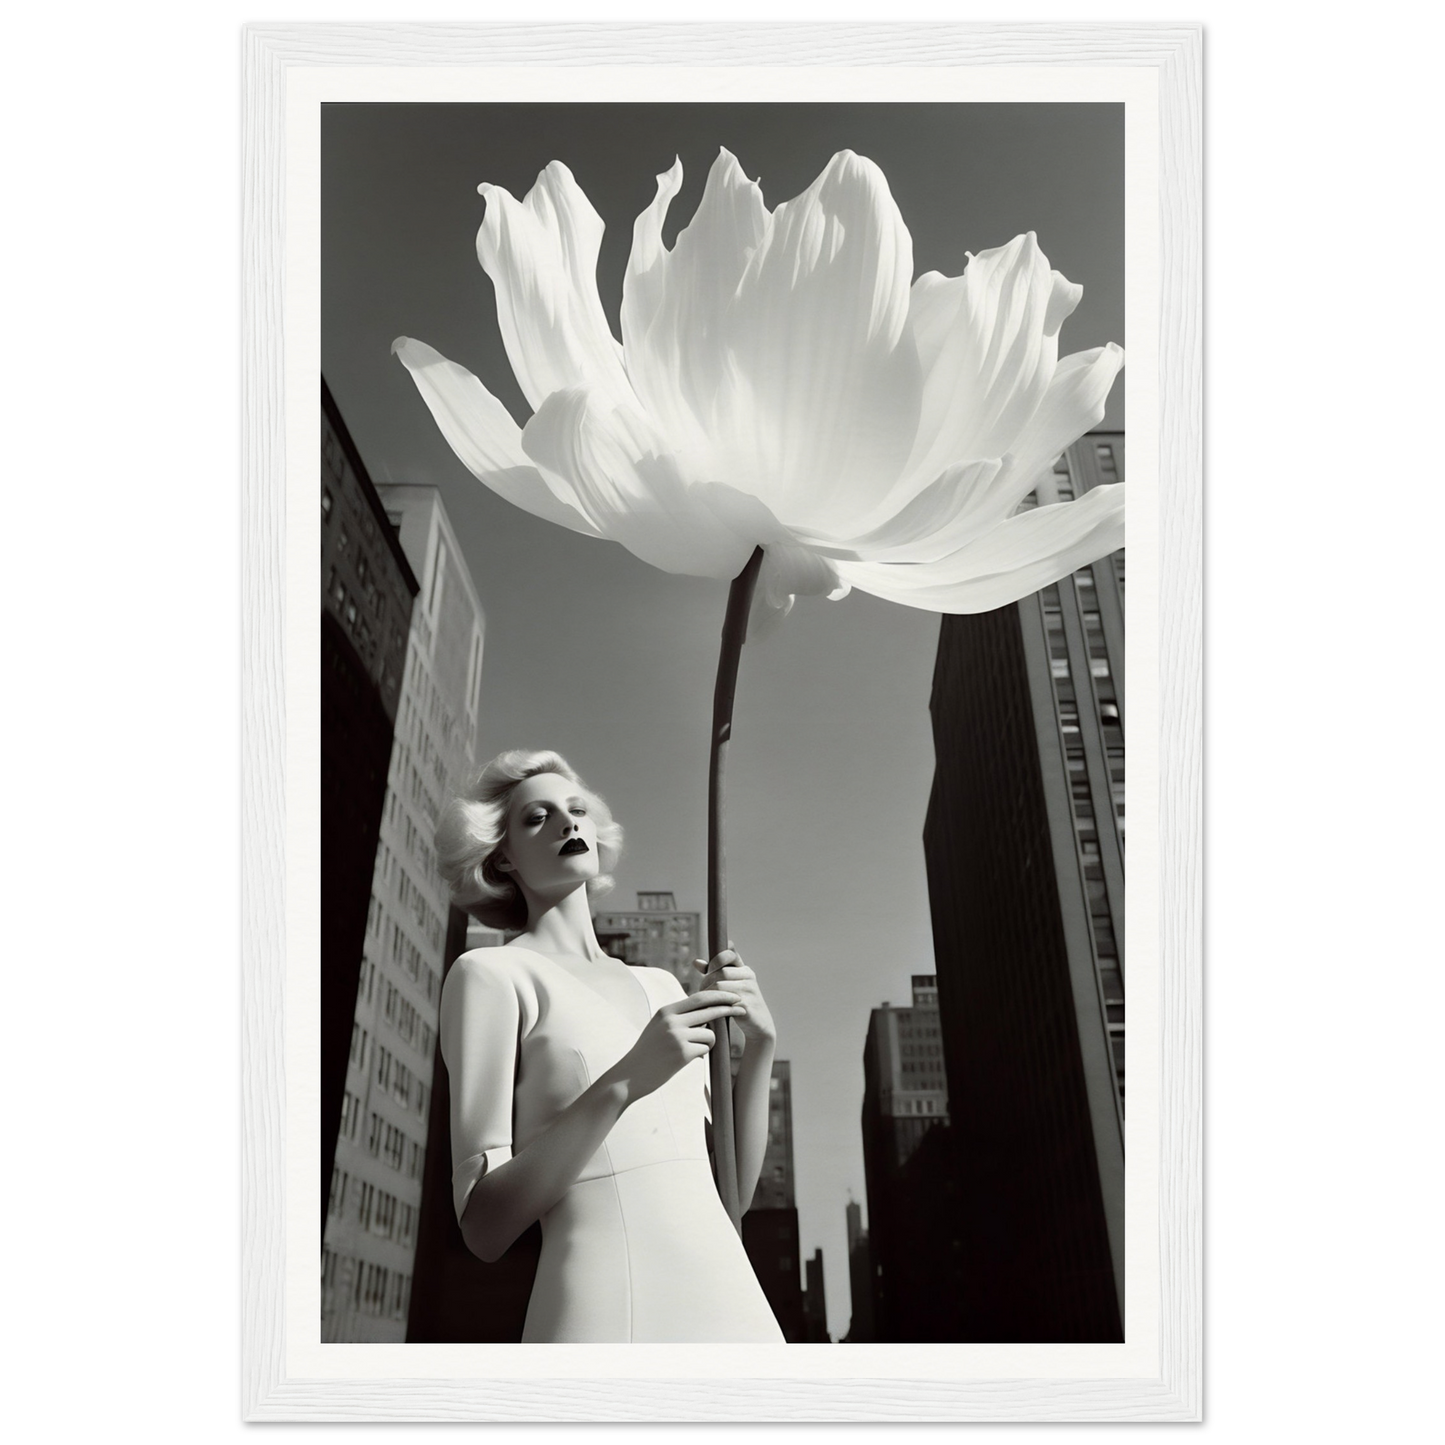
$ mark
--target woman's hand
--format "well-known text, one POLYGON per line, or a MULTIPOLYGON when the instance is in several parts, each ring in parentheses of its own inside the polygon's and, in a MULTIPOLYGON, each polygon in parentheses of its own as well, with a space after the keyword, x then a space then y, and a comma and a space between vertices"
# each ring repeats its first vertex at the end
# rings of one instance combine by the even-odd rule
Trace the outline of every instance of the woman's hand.
POLYGON ((704 974, 703 982, 707 987, 730 990, 740 996, 745 1010, 738 1019, 738 1024, 746 1042, 763 1041, 776 1042, 776 1030, 769 1008, 761 993, 753 970, 744 963, 731 945, 708 964, 700 959, 694 960, 694 966, 704 974))
POLYGON ((645 1096, 659 1088, 689 1063, 709 1053, 715 1037, 709 1025, 715 1018, 740 1016, 744 1010, 740 991, 727 987, 708 989, 662 1006, 651 1018, 634 1045, 612 1071, 626 1082, 629 1099, 645 1096))

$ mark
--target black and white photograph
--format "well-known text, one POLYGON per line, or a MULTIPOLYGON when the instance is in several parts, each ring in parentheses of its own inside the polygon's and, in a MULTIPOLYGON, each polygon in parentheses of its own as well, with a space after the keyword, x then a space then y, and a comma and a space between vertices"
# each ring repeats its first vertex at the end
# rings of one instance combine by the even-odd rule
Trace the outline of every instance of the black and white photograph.
POLYGON ((331 1343, 1123 1343, 1126 1329, 1125 570, 1125 136, 1123 103, 553 103, 325 103, 321 108, 319 445, 321 566, 320 1340, 331 1343))

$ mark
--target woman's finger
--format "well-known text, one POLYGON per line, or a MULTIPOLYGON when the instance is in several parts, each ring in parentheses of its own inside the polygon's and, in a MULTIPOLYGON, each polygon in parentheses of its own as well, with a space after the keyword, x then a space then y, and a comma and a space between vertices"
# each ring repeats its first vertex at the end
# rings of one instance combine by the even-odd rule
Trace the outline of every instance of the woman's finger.
MULTIPOLYGON (((741 956, 730 946, 716 954, 711 961, 715 964, 720 961, 729 962, 741 962, 741 956)), ((699 958, 694 958, 694 966, 705 967, 705 961, 699 958)))
POLYGON ((659 1012, 686 1013, 694 1009, 716 1004, 740 1002, 741 996, 736 990, 721 989, 706 989, 662 1006, 659 1012))
POLYGON ((715 1019, 735 1019, 740 1014, 747 1013, 747 1007, 739 1003, 722 1004, 714 1009, 699 1009, 694 1013, 683 1014, 689 1029, 694 1029, 703 1023, 710 1023, 715 1019))
POLYGON ((757 989, 755 977, 749 973, 727 972, 709 977, 707 983, 713 987, 744 994, 757 989))
POLYGON ((722 976, 754 977, 754 971, 741 961, 732 963, 709 965, 706 970, 704 981, 722 976))

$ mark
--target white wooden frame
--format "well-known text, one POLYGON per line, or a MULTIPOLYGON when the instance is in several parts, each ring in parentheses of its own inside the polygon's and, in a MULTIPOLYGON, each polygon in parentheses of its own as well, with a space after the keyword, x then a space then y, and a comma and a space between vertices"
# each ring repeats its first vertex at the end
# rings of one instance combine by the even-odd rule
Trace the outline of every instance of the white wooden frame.
POLYGON ((1201 1418, 1201 31, 1195 24, 932 25, 775 26, 256 25, 245 32, 244 241, 243 1414, 248 1420, 642 1421, 1196 1420, 1201 1418), (1146 67, 1158 76, 1159 282, 1159 1303, 1157 1373, 1137 1378, 729 1379, 725 1393, 661 1379, 297 1378, 287 1373, 285 1309, 286 702, 284 680, 285 426, 283 352, 287 76, 293 66, 644 65, 1146 67))

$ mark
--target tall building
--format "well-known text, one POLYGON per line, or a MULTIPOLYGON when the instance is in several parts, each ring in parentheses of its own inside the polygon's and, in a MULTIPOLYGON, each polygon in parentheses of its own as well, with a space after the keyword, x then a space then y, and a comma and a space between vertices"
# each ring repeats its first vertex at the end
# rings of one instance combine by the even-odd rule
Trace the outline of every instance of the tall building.
POLYGON ((742 1220, 742 1237, 747 1254, 787 1341, 804 1342, 806 1335, 801 1278, 802 1270, 795 1191, 790 1061, 775 1059, 771 1068, 768 1142, 759 1181, 742 1220))
POLYGON ((432 840, 440 807, 474 767, 485 621, 477 594, 436 488, 392 484, 377 489, 386 517, 421 584, 410 627, 362 954, 362 975, 355 1001, 351 1046, 323 1247, 322 1339, 399 1342, 405 1338, 426 1153, 441 982, 449 954, 462 946, 466 932, 436 868, 432 840))
POLYGON ((321 424, 321 797, 320 1077, 322 1222, 324 1227, 346 1083, 351 1035, 376 854, 413 602, 419 586, 324 379, 321 424))
POLYGON ((831 1338, 827 1331, 827 1315, 822 1248, 817 1248, 805 1264, 805 1283, 803 1296, 804 1340, 808 1343, 831 1343, 831 1338))
POLYGON ((862 1223, 861 1206, 850 1195, 845 1212, 849 1268, 851 1311, 849 1330, 843 1341, 850 1343, 867 1343, 875 1340, 873 1316, 873 1273, 868 1234, 862 1223))
POLYGON ((940 1303, 936 1203, 917 1188, 908 1166, 932 1133, 947 1127, 949 1113, 935 975, 914 975, 911 981, 912 1002, 909 1007, 895 1007, 888 1002, 871 1011, 864 1057, 865 1090, 861 1116, 868 1205, 874 1338, 884 1342, 909 1342, 937 1338, 942 1325, 933 1320, 940 1303))
POLYGON ((689 994, 697 991, 702 976, 694 966, 694 960, 702 956, 700 913, 677 910, 674 893, 666 891, 638 891, 636 909, 631 911, 602 911, 594 915, 594 929, 603 948, 631 965, 656 967, 672 972, 689 994))
MULTIPOLYGON (((967 1281, 965 1340, 1104 1341, 1122 1339, 1124 1139, 1124 560, 1122 550, 1016 604, 985 614, 943 618, 931 702, 937 768, 924 833, 956 1169, 960 1247, 967 1281)), ((1070 447, 1028 506, 1066 499, 1124 476, 1123 435, 1095 432, 1070 447)))

